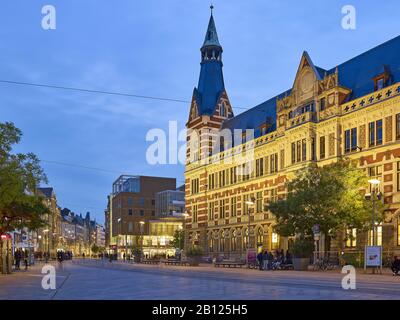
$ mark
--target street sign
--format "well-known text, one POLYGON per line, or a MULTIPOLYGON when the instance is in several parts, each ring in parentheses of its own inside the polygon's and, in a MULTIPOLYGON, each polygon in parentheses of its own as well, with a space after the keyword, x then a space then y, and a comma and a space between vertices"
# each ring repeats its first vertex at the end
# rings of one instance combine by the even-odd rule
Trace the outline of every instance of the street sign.
POLYGON ((382 263, 382 247, 380 246, 366 246, 365 253, 365 266, 368 267, 381 267, 382 263))

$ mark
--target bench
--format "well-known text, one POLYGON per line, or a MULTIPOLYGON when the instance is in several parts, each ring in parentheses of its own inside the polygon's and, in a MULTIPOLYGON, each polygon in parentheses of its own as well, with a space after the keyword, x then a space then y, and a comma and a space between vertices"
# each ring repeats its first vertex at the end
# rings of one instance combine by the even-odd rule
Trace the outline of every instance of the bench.
POLYGON ((214 265, 216 267, 222 267, 237 268, 237 267, 241 268, 241 267, 246 265, 246 263, 245 262, 235 261, 221 261, 219 262, 215 262, 214 265))
POLYGON ((156 265, 154 264, 158 264, 161 262, 158 260, 142 260, 141 263, 145 264, 156 265))
POLYGON ((189 266, 191 264, 187 261, 173 260, 166 260, 162 262, 166 265, 185 266, 189 266))

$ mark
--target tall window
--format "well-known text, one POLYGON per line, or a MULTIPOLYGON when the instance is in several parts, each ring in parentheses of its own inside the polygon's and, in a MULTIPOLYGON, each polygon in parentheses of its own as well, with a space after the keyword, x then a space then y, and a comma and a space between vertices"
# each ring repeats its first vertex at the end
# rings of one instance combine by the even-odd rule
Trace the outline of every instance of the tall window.
POLYGON ((357 128, 351 128, 353 129, 346 130, 345 133, 345 153, 349 153, 348 152, 357 150, 357 128))
POLYGON ((236 217, 237 213, 237 199, 236 197, 232 197, 231 200, 231 215, 232 217, 236 217))
POLYGON ((396 140, 400 140, 400 113, 398 114, 396 114, 396 140))
POLYGON ((234 230, 231 235, 231 251, 236 251, 237 249, 237 232, 238 231, 234 230))
POLYGON ((259 213, 263 212, 263 199, 262 192, 257 192, 256 197, 256 212, 259 213))
POLYGON ((224 103, 222 103, 220 110, 220 116, 225 117, 226 115, 226 108, 224 103))
POLYGON ((400 191, 400 161, 398 162, 397 163, 397 191, 400 191))
POLYGON ((311 160, 315 161, 316 159, 316 146, 315 139, 313 136, 311 139, 311 160))
POLYGON ((355 228, 349 228, 351 229, 347 229, 346 234, 346 247, 351 248, 357 247, 356 246, 357 242, 357 229, 355 228))
POLYGON ((209 175, 208 180, 208 187, 211 191, 212 190, 215 188, 215 174, 213 173, 209 175))
POLYGON ((198 221, 198 207, 199 206, 195 205, 194 204, 193 209, 192 222, 195 223, 199 222, 198 221))
POLYGON ((306 139, 303 139, 302 142, 302 161, 306 161, 307 156, 306 149, 307 151, 306 139))
POLYGON ((270 155, 270 173, 276 173, 278 170, 278 153, 277 153, 270 155))
POLYGON ((260 227, 257 232, 257 242, 258 246, 259 244, 263 244, 264 238, 264 233, 262 228, 260 227))
POLYGON ((224 219, 225 217, 225 199, 221 200, 220 199, 219 206, 219 217, 220 219, 224 219))
MULTIPOLYGON (((382 245, 382 225, 379 225, 375 227, 375 233, 376 231, 375 238, 376 240, 375 245, 380 246, 382 245)), ((370 229, 369 234, 369 244, 372 245, 373 243, 373 234, 370 229)))
POLYGON ((221 252, 225 251, 225 234, 223 230, 220 233, 220 245, 219 247, 221 248, 219 248, 221 252))
POLYGON ((321 98, 320 103, 320 111, 321 111, 325 110, 326 104, 326 98, 321 98))
POLYGON ((320 138, 320 159, 324 159, 325 157, 325 137, 323 136, 321 137, 320 138))
POLYGON ((191 180, 191 188, 192 194, 196 194, 199 193, 199 180, 198 178, 191 180))
POLYGON ((294 141, 291 145, 291 156, 292 164, 295 164, 296 162, 296 144, 294 141))
POLYGON ((209 202, 208 205, 208 219, 209 221, 214 220, 214 215, 215 203, 213 202, 209 202))
POLYGON ((383 140, 382 137, 383 137, 382 130, 382 119, 379 120, 375 122, 370 122, 369 125, 369 144, 370 148, 372 146, 381 145, 383 140))
POLYGON ((256 160, 256 177, 260 177, 261 176, 264 174, 264 158, 261 158, 256 160))
POLYGON ((400 246, 400 217, 398 218, 397 231, 397 245, 400 246))

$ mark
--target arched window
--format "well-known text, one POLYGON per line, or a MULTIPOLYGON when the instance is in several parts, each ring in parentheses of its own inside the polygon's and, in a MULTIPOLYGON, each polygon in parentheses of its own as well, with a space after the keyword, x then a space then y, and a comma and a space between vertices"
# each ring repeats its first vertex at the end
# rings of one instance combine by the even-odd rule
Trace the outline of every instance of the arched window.
POLYGON ((263 228, 261 226, 258 230, 257 235, 257 244, 263 244, 264 236, 263 228))
POLYGON ((243 233, 242 231, 243 248, 245 251, 247 248, 247 246, 249 234, 248 229, 245 229, 243 233))
POLYGON ((238 231, 234 230, 231 235, 231 251, 237 251, 237 232, 238 231))
POLYGON ((225 235, 223 230, 221 230, 219 240, 219 250, 220 252, 224 252, 225 250, 225 235))

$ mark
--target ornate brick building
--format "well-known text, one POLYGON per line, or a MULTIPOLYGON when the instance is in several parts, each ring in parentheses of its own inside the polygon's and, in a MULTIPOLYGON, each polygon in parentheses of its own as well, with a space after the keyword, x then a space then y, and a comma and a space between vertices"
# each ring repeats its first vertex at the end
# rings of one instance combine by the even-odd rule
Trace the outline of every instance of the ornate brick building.
MULTIPOLYGON (((201 68, 198 86, 194 90, 187 126, 188 130, 187 159, 185 174, 186 192, 186 209, 189 214, 186 225, 189 243, 202 246, 208 254, 233 257, 244 255, 250 237, 250 248, 287 248, 289 240, 274 234, 274 219, 265 208, 266 203, 283 197, 285 193, 285 182, 293 176, 297 170, 311 163, 325 165, 336 161, 343 156, 359 161, 360 166, 372 177, 380 180, 379 188, 387 205, 383 223, 378 227, 378 243, 382 243, 384 250, 400 251, 400 88, 400 37, 395 38, 333 68, 325 69, 316 66, 305 51, 301 57, 292 88, 238 115, 234 116, 224 84, 222 69, 222 47, 219 42, 212 13, 201 52, 201 68), (231 144, 232 136, 237 137, 239 132, 240 143, 231 144), (254 136, 244 134, 249 129, 253 129, 254 136), (245 203, 254 198, 254 207, 245 203), (238 157, 251 150, 251 156, 238 157), (236 131, 230 134, 226 130, 236 131)), ((348 230, 356 239, 346 241, 345 237, 336 244, 340 249, 361 250, 371 236, 348 230)))

